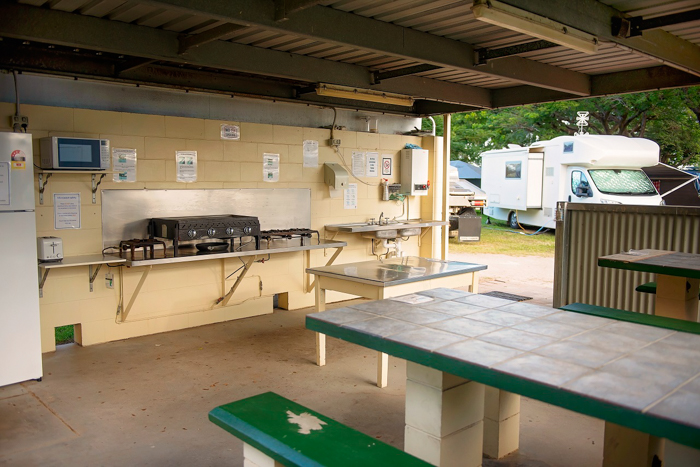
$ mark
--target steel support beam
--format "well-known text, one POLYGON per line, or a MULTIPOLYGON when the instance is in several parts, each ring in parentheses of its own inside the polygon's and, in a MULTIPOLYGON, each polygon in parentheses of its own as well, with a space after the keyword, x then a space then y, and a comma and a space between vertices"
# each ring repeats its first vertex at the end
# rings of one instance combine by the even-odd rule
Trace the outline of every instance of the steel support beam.
POLYGON ((313 6, 283 22, 275 21, 274 4, 266 1, 252 0, 212 0, 205 2, 194 0, 146 0, 142 3, 167 7, 184 13, 202 15, 222 21, 263 28, 272 31, 356 48, 442 67, 468 71, 479 74, 504 78, 535 86, 549 88, 580 95, 587 95, 590 87, 588 77, 584 74, 525 59, 511 62, 511 58, 502 59, 498 65, 487 68, 475 66, 473 45, 462 42, 323 6, 313 6), (546 79, 551 74, 559 75, 560 79, 546 79), (530 63, 523 67, 523 60, 530 63))
POLYGON ((443 101, 458 104, 468 104, 475 107, 486 108, 492 107, 490 90, 471 86, 415 76, 404 76, 395 78, 386 83, 382 83, 372 86, 370 89, 409 95, 418 98, 443 101))
POLYGON ((543 40, 512 46, 492 49, 477 49, 478 65, 486 64, 489 60, 498 59, 522 53, 535 51, 560 46, 557 44, 543 40))
POLYGON ((694 74, 700 75, 700 47, 662 30, 652 30, 644 31, 641 37, 620 38, 614 35, 612 26, 613 18, 625 18, 627 15, 597 0, 577 0, 576 2, 543 0, 507 0, 508 4, 597 36, 599 40, 617 43, 638 52, 657 59, 666 64, 694 74))
POLYGON ((373 74, 373 84, 379 84, 383 80, 390 79, 398 77, 406 76, 429 71, 441 68, 434 65, 423 64, 425 65, 419 65, 408 67, 398 69, 384 72, 375 71, 373 74))
MULTIPOLYGON (((0 23, 0 36, 138 57, 141 65, 153 60, 282 78, 305 83, 325 82, 370 89, 370 72, 364 67, 227 42, 216 41, 190 51, 186 58, 179 54, 179 41, 176 33, 118 22, 4 2, 0 2, 0 17, 11 17, 14 21, 0 23)), ((396 78, 375 88, 380 90, 482 107, 490 107, 490 91, 468 86, 414 77, 396 78)), ((203 88, 194 82, 182 85, 180 81, 189 81, 186 75, 192 71, 162 71, 168 68, 149 66, 149 73, 136 69, 122 72, 118 77, 139 82, 155 79, 156 84, 176 78, 177 86, 203 88)), ((254 94, 259 85, 245 82, 244 93, 254 94)), ((336 101, 313 98, 314 102, 324 105, 333 105, 336 101)), ((70 67, 63 74, 75 73, 84 76, 90 75, 70 67)), ((269 84, 267 89, 274 88, 271 97, 280 97, 278 87, 269 84)), ((368 103, 361 106, 366 109, 384 110, 384 107, 374 107, 368 103)), ((412 112, 397 112, 395 107, 387 107, 388 112, 407 114, 412 112)), ((61 64, 53 63, 54 70, 61 71, 61 64)), ((340 107, 359 107, 345 104, 340 107)), ((222 90, 218 83, 214 89, 222 90)), ((238 92, 232 89, 223 92, 238 92)))
POLYGON ((268 76, 306 82, 326 82, 368 88, 370 83, 370 72, 363 67, 221 41, 210 42, 206 47, 191 49, 186 58, 179 54, 179 42, 177 33, 119 22, 11 3, 4 1, 0 3, 0 17, 12 18, 12 21, 0 22, 0 36, 144 58, 268 76))
POLYGON ((263 98, 295 103, 334 107, 415 116, 412 109, 369 102, 335 99, 312 95, 300 97, 295 93, 296 86, 275 80, 271 80, 189 69, 172 66, 150 64, 116 75, 114 71, 118 64, 103 58, 93 57, 89 58, 69 53, 49 53, 27 47, 11 48, 0 42, 0 68, 9 68, 23 71, 44 73, 61 76, 82 77, 112 82, 158 86, 165 88, 209 92, 239 97, 263 98))
MULTIPOLYGON (((628 93, 651 91, 673 87, 683 87, 700 85, 700 77, 668 66, 655 67, 593 76, 591 97, 595 97, 628 93)), ((493 90, 492 96, 494 108, 512 107, 522 105, 567 100, 576 98, 572 95, 545 89, 540 89, 523 86, 493 90)))
POLYGON ((179 37, 179 47, 178 54, 185 54, 189 49, 195 48, 229 35, 234 32, 246 28, 244 26, 233 24, 224 24, 196 35, 184 36, 179 37))
POLYGON ((290 15, 320 3, 320 0, 274 0, 275 8, 275 21, 279 22, 288 20, 290 15))

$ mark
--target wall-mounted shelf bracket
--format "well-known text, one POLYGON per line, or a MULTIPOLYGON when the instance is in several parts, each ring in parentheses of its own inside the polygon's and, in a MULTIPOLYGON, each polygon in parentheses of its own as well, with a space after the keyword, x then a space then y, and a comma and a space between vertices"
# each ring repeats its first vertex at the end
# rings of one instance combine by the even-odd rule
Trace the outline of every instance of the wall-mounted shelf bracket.
POLYGON ((93 274, 93 265, 89 265, 89 282, 90 292, 93 292, 93 284, 101 268, 102 264, 97 264, 93 274))
POLYGON ((38 176, 39 184, 39 191, 40 205, 43 205, 44 199, 44 192, 49 179, 53 174, 51 173, 46 173, 46 177, 44 179, 44 174, 39 172, 38 176))
POLYGON ((92 173, 92 203, 96 205, 96 192, 103 179, 106 175, 106 173, 101 173, 99 179, 96 184, 96 174, 92 173))

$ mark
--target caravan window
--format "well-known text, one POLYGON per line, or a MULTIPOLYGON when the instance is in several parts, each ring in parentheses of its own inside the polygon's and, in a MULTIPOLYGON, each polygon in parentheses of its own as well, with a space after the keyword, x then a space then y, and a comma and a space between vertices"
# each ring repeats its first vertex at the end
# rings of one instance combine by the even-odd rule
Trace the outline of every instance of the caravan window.
POLYGON ((518 161, 506 161, 506 179, 521 179, 521 171, 522 163, 518 161))
POLYGON ((575 170, 577 171, 572 171, 571 176, 571 187, 572 193, 578 196, 577 191, 578 187, 580 186, 588 188, 590 186, 587 178, 585 174, 581 171, 575 170))
POLYGON ((647 176, 642 170, 626 169, 591 169, 589 173, 594 183, 600 192, 605 194, 628 195, 656 195, 657 191, 647 176))

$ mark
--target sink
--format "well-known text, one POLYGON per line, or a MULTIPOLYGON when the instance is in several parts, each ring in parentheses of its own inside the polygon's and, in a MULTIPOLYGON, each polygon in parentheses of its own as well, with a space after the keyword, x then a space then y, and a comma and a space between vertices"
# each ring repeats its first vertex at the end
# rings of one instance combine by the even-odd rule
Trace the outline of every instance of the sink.
POLYGON ((379 239, 393 239, 399 236, 398 230, 394 229, 386 229, 384 230, 380 230, 365 232, 362 233, 362 237, 366 238, 379 239))
POLYGON ((407 237, 419 235, 421 234, 421 228, 419 227, 414 227, 412 228, 406 228, 400 229, 399 228, 398 233, 400 237, 407 237))

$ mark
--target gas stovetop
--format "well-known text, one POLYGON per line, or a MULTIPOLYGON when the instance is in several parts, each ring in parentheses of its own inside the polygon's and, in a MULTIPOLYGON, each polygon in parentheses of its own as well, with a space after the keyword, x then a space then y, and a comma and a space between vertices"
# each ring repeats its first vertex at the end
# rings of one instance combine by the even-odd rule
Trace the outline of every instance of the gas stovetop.
POLYGON ((283 229, 269 230, 261 232, 261 238, 267 240, 269 245, 270 240, 281 239, 287 239, 300 238, 301 245, 304 246, 304 238, 311 238, 316 235, 318 245, 320 242, 320 236, 318 231, 304 228, 290 228, 288 229, 283 229))

